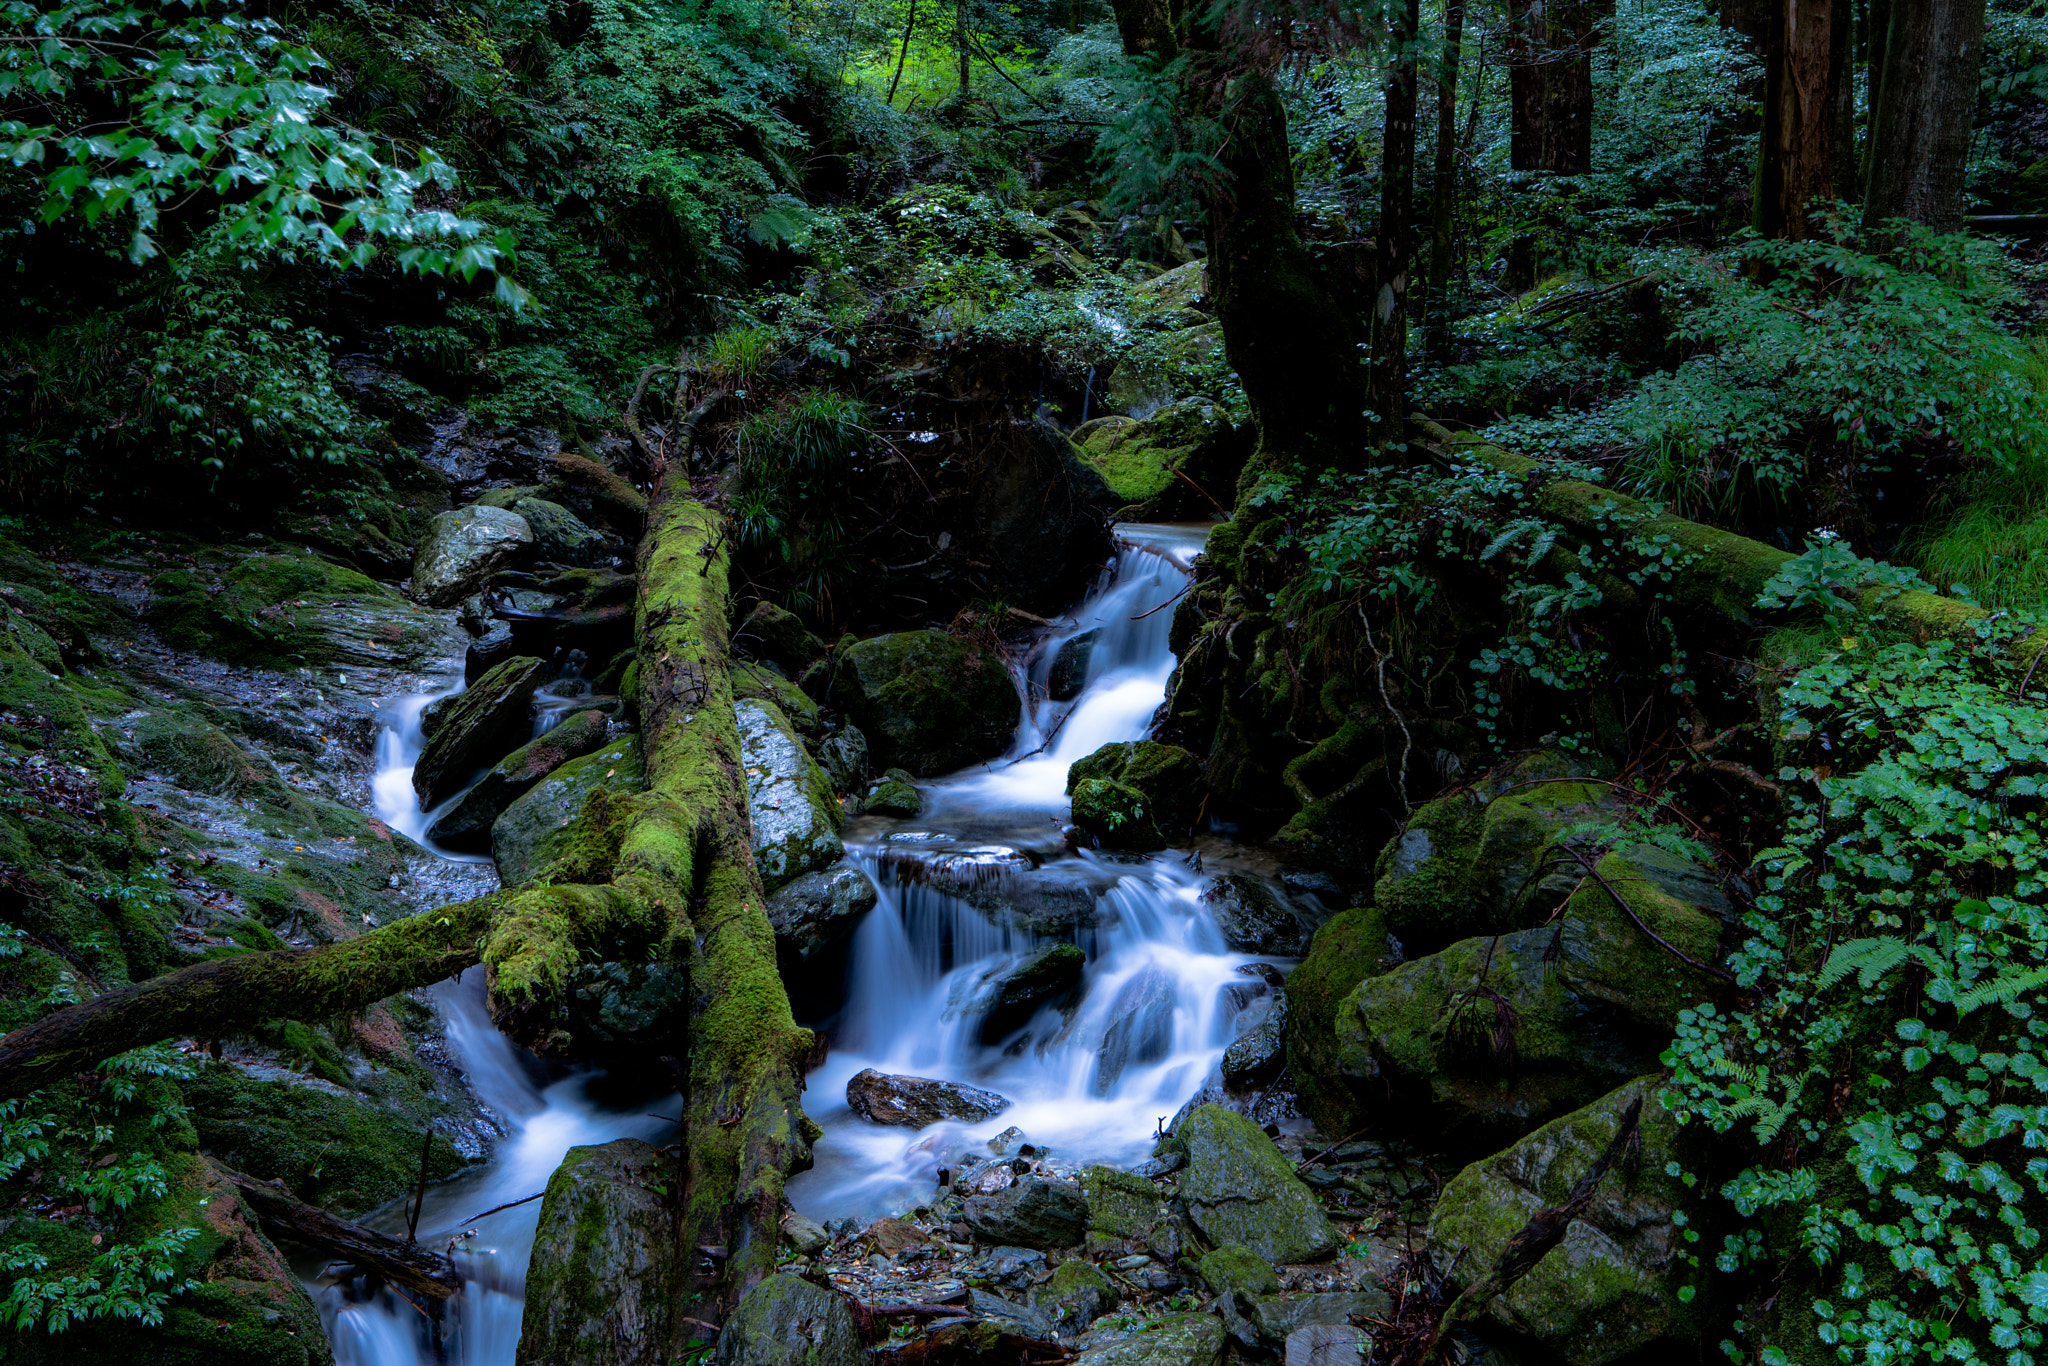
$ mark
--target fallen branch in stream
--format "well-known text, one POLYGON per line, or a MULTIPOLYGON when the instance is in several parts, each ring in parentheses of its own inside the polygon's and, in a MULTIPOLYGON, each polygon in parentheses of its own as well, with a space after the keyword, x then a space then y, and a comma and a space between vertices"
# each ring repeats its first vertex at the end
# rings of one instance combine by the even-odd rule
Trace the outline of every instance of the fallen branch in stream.
POLYGON ((384 1234, 298 1200, 282 1183, 264 1182, 216 1163, 217 1169, 235 1186, 267 1235, 305 1246, 382 1276, 385 1280, 436 1300, 449 1299, 464 1283, 448 1258, 384 1234))
POLYGON ((458 1227, 463 1227, 500 1212, 528 1204, 543 1198, 545 1190, 518 1200, 499 1205, 476 1215, 466 1217, 458 1222, 458 1227))

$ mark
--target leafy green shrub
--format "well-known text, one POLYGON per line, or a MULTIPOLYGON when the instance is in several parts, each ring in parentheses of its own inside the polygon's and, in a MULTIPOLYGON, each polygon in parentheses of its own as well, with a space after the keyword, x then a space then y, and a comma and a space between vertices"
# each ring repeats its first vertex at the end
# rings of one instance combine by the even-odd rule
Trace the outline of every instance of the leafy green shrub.
POLYGON ((740 424, 735 435, 739 463, 731 507, 741 545, 755 549, 773 549, 795 580, 788 602, 800 610, 816 606, 829 596, 831 582, 841 570, 851 529, 844 518, 843 482, 857 467, 872 440, 865 404, 828 391, 805 392, 751 415, 740 424))

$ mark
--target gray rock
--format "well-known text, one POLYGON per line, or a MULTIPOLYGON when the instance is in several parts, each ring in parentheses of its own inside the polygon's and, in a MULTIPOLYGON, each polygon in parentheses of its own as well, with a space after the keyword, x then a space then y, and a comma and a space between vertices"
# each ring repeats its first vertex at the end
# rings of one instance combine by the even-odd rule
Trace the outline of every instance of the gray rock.
POLYGON ((998 1324, 1004 1331, 1041 1341, 1051 1341, 1055 1334, 1054 1316, 1031 1305, 1022 1305, 980 1289, 969 1289, 967 1308, 976 1317, 998 1324))
POLYGON ((1284 1366, 1358 1366, 1369 1357, 1372 1342, 1362 1329, 1348 1325, 1318 1325, 1301 1328, 1288 1335, 1285 1345, 1284 1366))
POLYGON ((1297 958, 1305 954, 1322 917, 1296 904, 1274 883, 1248 874, 1228 873, 1215 876, 1200 897, 1213 915, 1228 945, 1237 952, 1297 958))
POLYGON ((1204 1314, 1169 1315, 1140 1331, 1116 1337, 1088 1349, 1074 1359, 1072 1366, 1216 1366, 1221 1360, 1224 1338, 1223 1324, 1216 1316, 1204 1314))
POLYGON ((857 928, 862 917, 878 903, 878 893, 866 874, 850 863, 826 870, 802 874, 770 895, 767 902, 768 917, 775 930, 779 952, 801 962, 845 942, 857 928))
MULTIPOLYGON (((491 846, 504 885, 518 887, 532 879, 559 856, 568 853, 577 831, 578 818, 596 795, 607 794, 607 800, 643 791, 645 780, 639 736, 628 736, 591 754, 565 763, 512 804, 492 827, 491 846)), ((580 881, 604 880, 596 875, 610 876, 608 869, 581 869, 580 881)))
POLYGON ((610 545, 605 536, 589 526, 568 509, 558 504, 534 497, 526 497, 512 503, 510 509, 526 521, 531 530, 537 558, 565 566, 588 567, 601 564, 610 557, 610 545))
POLYGON ((714 1359, 718 1366, 866 1366, 867 1352, 846 1297, 783 1273, 767 1278, 747 1291, 723 1325, 714 1359))
POLYGON ((785 1213, 781 1221, 781 1228, 785 1243, 799 1256, 814 1256, 821 1252, 830 1244, 831 1238, 824 1228, 794 1210, 785 1213))
POLYGON ((1088 668, 1100 631, 1096 629, 1076 635, 1063 643, 1056 654, 1048 674, 1048 695, 1052 701, 1068 701, 1078 696, 1085 686, 1088 668))
POLYGON ((899 765, 922 777, 942 773, 1000 754, 1007 746, 1019 720, 1020 704, 1007 665, 998 654, 973 641, 934 630, 885 635, 855 643, 839 656, 832 675, 834 700, 862 730, 877 764, 899 765))
POLYGON ((864 813, 902 818, 917 816, 923 810, 923 798, 916 786, 908 778, 886 777, 870 786, 863 800, 862 809, 864 813))
POLYGON ((413 594, 431 606, 448 607, 479 588, 489 575, 529 552, 535 537, 524 517, 507 510, 474 505, 435 516, 415 554, 412 577, 413 594))
POLYGON ((1291 1164, 1254 1122, 1214 1105, 1203 1105, 1185 1119, 1168 1142, 1188 1154, 1188 1167, 1178 1178, 1178 1190, 1191 1219, 1212 1244, 1238 1243, 1272 1263, 1304 1262, 1325 1256, 1337 1247, 1337 1235, 1311 1190, 1295 1175, 1291 1164))
POLYGON ((1601 1366, 1659 1343, 1691 1339, 1699 1328, 1697 1312, 1678 1295, 1699 1274, 1687 1263, 1677 1214, 1688 1199, 1684 1185, 1665 1171, 1669 1162, 1698 1168, 1698 1151, 1682 1151, 1685 1134, 1660 1099, 1661 1076, 1650 1074, 1544 1126, 1498 1154, 1469 1165, 1447 1184, 1431 1220, 1431 1252, 1445 1259, 1462 1248, 1456 1279, 1460 1287, 1496 1259, 1508 1240, 1537 1210, 1559 1203, 1612 1140, 1628 1104, 1641 1098, 1641 1159, 1629 1177, 1617 1172, 1601 1183, 1589 1207, 1571 1222, 1561 1243, 1485 1310, 1489 1321, 1539 1343, 1547 1354, 1572 1366, 1601 1366))
POLYGON ((1256 1301, 1255 1316, 1260 1330, 1270 1337, 1284 1341, 1301 1328, 1321 1326, 1351 1326, 1356 1319, 1387 1319, 1393 1311, 1392 1298, 1384 1291, 1376 1287, 1368 1291, 1263 1296, 1256 1301))
POLYGON ((1026 1289, 1044 1270, 1047 1260, 1044 1252, 1036 1249, 1010 1246, 996 1246, 988 1254, 981 1264, 989 1279, 996 1283, 1012 1289, 1026 1289))
POLYGON ((526 1281, 526 1300, 516 1360, 523 1365, 572 1361, 597 1366, 665 1366, 671 1357, 673 1317, 681 1290, 670 1216, 658 1188, 673 1179, 673 1166, 651 1144, 628 1138, 597 1146, 571 1148, 547 1184, 526 1281))
POLYGON ((845 856, 838 830, 839 809, 828 779, 804 748, 781 709, 768 701, 742 700, 734 706, 747 782, 754 857, 765 888, 772 891, 800 875, 832 866, 845 856))
POLYGON ((1088 1204, 1079 1188, 1066 1182, 1032 1177, 996 1193, 969 1197, 962 1218, 977 1236, 987 1241, 1037 1248, 1067 1248, 1081 1243, 1088 1227, 1088 1204))
POLYGON ((468 644, 465 654, 464 669, 465 681, 472 682, 517 653, 517 644, 510 623, 502 619, 492 618, 485 623, 482 634, 468 644))
POLYGON ((1049 1280, 1031 1290, 1030 1299, 1034 1308, 1050 1319, 1055 1330, 1063 1337, 1072 1339, 1117 1305, 1119 1296, 1109 1279, 1086 1260, 1076 1257, 1061 1263, 1049 1280))
POLYGON ((574 713, 540 737, 513 751, 489 770, 429 826, 426 834, 434 841, 458 847, 487 847, 492 826, 510 805, 561 764, 602 747, 609 731, 604 714, 594 710, 574 713))
POLYGON ((1012 1101, 995 1093, 946 1080, 883 1074, 874 1069, 863 1069, 847 1083, 846 1101, 856 1114, 880 1125, 920 1128, 948 1119, 979 1123, 1011 1107, 1012 1101))
POLYGON ((1125 983, 1111 1007, 1111 1023, 1106 1029, 1098 1052, 1092 1090, 1097 1096, 1108 1096, 1128 1067, 1160 1061, 1170 1054, 1176 998, 1173 981, 1157 969, 1148 968, 1137 977, 1125 983))
POLYGON ((434 727, 415 765, 412 782, 424 808, 432 809, 461 789, 477 771, 493 766, 510 751, 526 742, 531 733, 531 694, 549 673, 545 664, 533 657, 518 657, 502 663, 437 710, 434 727))
POLYGON ((1000 964, 965 982, 949 1005, 948 1018, 982 1016, 979 1039, 990 1046, 1025 1025, 1041 1006, 1068 1001, 1079 986, 1087 955, 1074 944, 1060 943, 1043 947, 1020 959, 1000 964))
POLYGON ((1239 1036, 1225 1051, 1221 1064, 1222 1077, 1228 1086, 1241 1088, 1258 1085, 1272 1080, 1286 1064, 1286 1037, 1287 1007, 1285 995, 1275 992, 1253 1000, 1235 1021, 1239 1036))
POLYGON ((838 727, 817 744, 816 757, 830 780, 834 791, 840 793, 859 793, 866 783, 870 769, 869 749, 865 738, 857 726, 847 723, 838 727))

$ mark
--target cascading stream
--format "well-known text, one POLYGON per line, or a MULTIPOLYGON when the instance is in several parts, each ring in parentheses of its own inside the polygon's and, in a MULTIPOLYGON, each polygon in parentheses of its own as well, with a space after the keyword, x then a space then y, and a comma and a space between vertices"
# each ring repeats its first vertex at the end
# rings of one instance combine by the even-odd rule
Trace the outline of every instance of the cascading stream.
POLYGON ((1172 1116, 1208 1077, 1233 1037, 1233 1017, 1261 986, 1241 969, 1258 959, 1231 951, 1199 896, 1202 880, 1184 854, 1170 851, 1141 861, 1064 851, 1057 826, 1070 764, 1108 743, 1144 738, 1175 664, 1168 642, 1172 609, 1208 527, 1127 526, 1115 565, 1073 618, 1044 642, 1029 677, 1032 697, 1042 697, 1061 644, 1097 632, 1079 698, 1028 705, 1010 754, 984 768, 924 786, 928 806, 918 817, 854 841, 855 853, 878 886, 881 901, 852 941, 848 999, 833 1031, 833 1052, 808 1083, 808 1109, 826 1131, 813 1169, 790 1183, 791 1202, 813 1218, 890 1213, 930 1197, 938 1169, 1010 1125, 1069 1161, 1133 1162, 1148 1153, 1156 1123, 1172 1116), (1002 874, 1043 860, 1046 871, 1101 887, 1092 912, 1067 935, 1088 954, 1078 1001, 1063 1011, 1050 1008, 1003 1038, 983 1041, 979 1019, 960 1008, 978 982, 1056 939, 1042 928, 1004 927, 962 899, 905 876, 919 861, 1002 874), (947 1122, 914 1132, 862 1121, 843 1102, 848 1080, 870 1066, 882 1072, 944 1078, 995 1091, 1014 1102, 1003 1114, 979 1123, 947 1122))

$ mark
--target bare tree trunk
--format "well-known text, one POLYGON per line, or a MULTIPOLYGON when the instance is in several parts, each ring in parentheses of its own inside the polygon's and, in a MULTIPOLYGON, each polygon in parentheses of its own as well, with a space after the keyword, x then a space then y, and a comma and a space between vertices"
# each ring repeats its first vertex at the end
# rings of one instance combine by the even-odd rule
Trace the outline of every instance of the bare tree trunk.
POLYGON ((907 56, 917 18, 917 0, 909 0, 909 12, 901 44, 898 63, 885 101, 893 104, 907 61, 907 56))
POLYGON ((1799 240, 1811 235, 1814 201, 1830 201, 1837 193, 1836 173, 1845 159, 1848 129, 1837 122, 1848 79, 1848 17, 1846 0, 1781 0, 1770 16, 1763 136, 1755 213, 1757 230, 1768 236, 1799 240))
POLYGON ((1596 34, 1586 0, 1509 0, 1509 59, 1511 67, 1510 161, 1512 169, 1577 175, 1590 170, 1592 106, 1591 54, 1596 34))
POLYGON ((1374 438, 1376 446, 1398 438, 1407 417, 1407 290, 1415 237, 1413 219, 1419 31, 1419 0, 1406 0, 1405 8, 1398 10, 1386 91, 1383 133, 1381 214, 1377 237, 1377 292, 1373 309, 1371 398, 1378 417, 1374 438))
POLYGON ((1464 25, 1464 0, 1446 0, 1444 45, 1438 77, 1437 141, 1431 199, 1432 235, 1428 284, 1424 300, 1425 336, 1431 353, 1440 354, 1448 350, 1450 333, 1446 294, 1450 278, 1454 211, 1457 188, 1457 84, 1464 25))
POLYGON ((955 25, 955 40, 958 60, 959 90, 962 97, 966 96, 970 89, 970 52, 968 39, 969 19, 969 0, 956 0, 955 25))
POLYGON ((1902 218, 1944 232, 1959 230, 1963 216, 1962 190, 1976 103, 1985 23, 1985 0, 1892 0, 1879 87, 1873 103, 1871 152, 1863 218, 1865 233, 1878 233, 1889 220, 1902 218))

